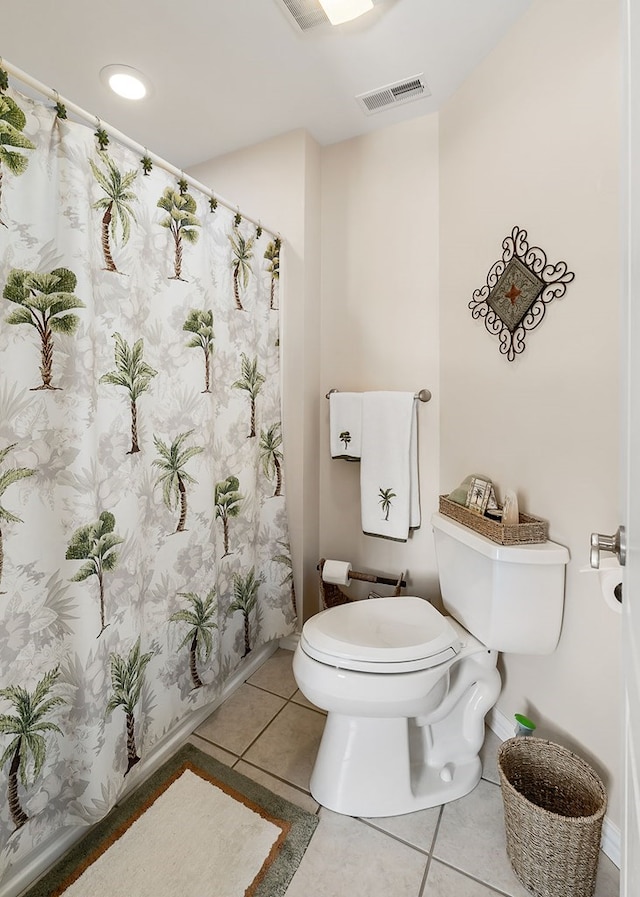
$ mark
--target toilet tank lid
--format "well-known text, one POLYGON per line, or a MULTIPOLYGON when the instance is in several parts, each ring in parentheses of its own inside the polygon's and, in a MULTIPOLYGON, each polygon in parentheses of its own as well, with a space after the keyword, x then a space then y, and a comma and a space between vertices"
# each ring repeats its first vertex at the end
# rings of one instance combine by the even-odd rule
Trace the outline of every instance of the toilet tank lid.
POLYGON ((550 565, 555 564, 566 565, 570 558, 569 551, 566 547, 551 541, 547 541, 540 543, 521 543, 513 545, 502 545, 493 541, 469 528, 436 511, 431 518, 432 527, 448 535, 487 557, 493 560, 510 563, 550 565))

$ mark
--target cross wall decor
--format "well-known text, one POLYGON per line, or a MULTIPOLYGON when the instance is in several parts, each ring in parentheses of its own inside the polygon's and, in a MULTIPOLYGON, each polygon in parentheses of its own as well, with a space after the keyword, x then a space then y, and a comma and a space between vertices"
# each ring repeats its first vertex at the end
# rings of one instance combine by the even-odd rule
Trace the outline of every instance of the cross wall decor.
POLYGON ((525 333, 536 328, 542 321, 548 304, 554 299, 563 297, 567 286, 574 278, 574 273, 568 271, 566 263, 548 264, 545 252, 538 247, 530 247, 527 240, 527 232, 516 226, 502 244, 503 250, 502 258, 494 263, 487 276, 485 286, 473 292, 473 297, 469 304, 474 319, 482 318, 488 332, 499 337, 501 353, 510 361, 525 350, 525 333))

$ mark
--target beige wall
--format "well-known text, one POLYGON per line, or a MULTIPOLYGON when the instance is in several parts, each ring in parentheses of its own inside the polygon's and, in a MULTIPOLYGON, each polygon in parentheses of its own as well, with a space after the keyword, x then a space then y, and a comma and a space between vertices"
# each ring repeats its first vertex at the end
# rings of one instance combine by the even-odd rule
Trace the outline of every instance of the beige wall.
POLYGON ((410 591, 437 599, 437 577, 429 519, 440 491, 449 491, 467 474, 478 471, 493 477, 500 490, 515 488, 524 509, 550 520, 550 537, 570 548, 563 629, 558 651, 549 657, 502 657, 504 688, 497 706, 504 719, 521 710, 537 720, 540 733, 572 746, 602 772, 610 793, 609 820, 620 821, 620 744, 619 623, 601 598, 596 574, 586 573, 590 531, 614 532, 619 521, 618 214, 619 105, 617 0, 534 0, 533 6, 437 116, 423 117, 321 150, 306 133, 296 132, 196 168, 191 173, 249 213, 280 229, 286 244, 284 290, 284 412, 289 511, 297 590, 304 591, 305 617, 318 608, 316 566, 319 556, 342 558, 357 567, 407 572, 410 591), (422 526, 405 545, 362 535, 359 520, 358 465, 329 459, 327 390, 332 389, 431 389, 433 401, 419 407, 422 526), (543 247, 552 263, 564 259, 577 276, 562 300, 553 300, 540 327, 527 336, 525 352, 512 364, 499 354, 498 343, 470 313, 468 302, 502 252, 501 241, 516 224, 528 231, 531 244, 543 247))
POLYGON ((192 168, 189 173, 250 216, 277 230, 284 239, 281 279, 283 368, 283 428, 285 463, 285 477, 295 584, 300 614, 303 594, 309 607, 305 612, 307 616, 316 609, 311 596, 317 591, 315 566, 318 558, 319 513, 318 509, 320 388, 319 383, 320 346, 318 338, 320 311, 320 250, 319 227, 320 201, 320 148, 306 132, 299 130, 192 168))
POLYGON ((440 406, 438 324, 438 122, 436 116, 419 118, 322 150, 322 216, 321 389, 323 396, 332 388, 343 390, 432 390, 432 401, 418 406, 422 525, 404 544, 362 534, 360 518, 359 464, 329 459, 328 402, 324 401, 320 417, 320 548, 324 557, 350 561, 354 569, 396 573, 406 570, 409 590, 425 595, 437 589, 432 539, 427 520, 436 504, 439 460, 438 417, 440 406))
POLYGON ((610 819, 620 819, 619 619, 601 599, 596 575, 579 572, 588 565, 590 531, 614 532, 619 521, 619 227, 618 162, 619 158, 618 5, 616 0, 538 0, 444 109, 440 115, 441 267, 441 484, 447 490, 472 471, 486 472, 503 488, 515 488, 526 511, 549 519, 550 537, 570 548, 563 630, 558 650, 551 657, 502 657, 504 687, 497 706, 509 718, 521 710, 538 721, 541 732, 574 747, 604 774, 611 796, 610 819), (576 276, 562 300, 551 301, 542 324, 527 336, 525 352, 511 364, 499 354, 497 338, 488 334, 480 321, 473 321, 467 304, 502 251, 501 243, 515 224, 528 230, 531 245, 540 245, 553 263, 564 259, 576 276))

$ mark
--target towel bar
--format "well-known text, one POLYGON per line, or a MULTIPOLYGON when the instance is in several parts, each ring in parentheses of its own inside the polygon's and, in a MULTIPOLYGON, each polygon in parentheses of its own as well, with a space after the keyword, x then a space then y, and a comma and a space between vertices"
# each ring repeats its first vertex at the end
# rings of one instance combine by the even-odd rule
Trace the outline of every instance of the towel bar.
MULTIPOLYGON (((429 402, 432 397, 432 393, 427 389, 421 389, 414 397, 424 403, 429 402)), ((338 392, 340 391, 334 388, 329 390, 325 397, 328 399, 332 393, 338 392)))

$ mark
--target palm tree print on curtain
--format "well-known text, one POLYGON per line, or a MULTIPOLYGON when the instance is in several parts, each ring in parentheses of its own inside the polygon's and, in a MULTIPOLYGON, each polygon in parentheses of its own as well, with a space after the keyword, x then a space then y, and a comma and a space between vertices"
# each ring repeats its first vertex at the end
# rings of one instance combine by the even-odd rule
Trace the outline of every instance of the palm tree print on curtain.
POLYGON ((256 608, 259 588, 262 583, 262 579, 256 577, 254 567, 245 575, 236 572, 233 577, 233 601, 229 607, 229 613, 241 612, 243 619, 244 647, 244 657, 251 651, 250 624, 250 615, 256 608))
POLYGON ((237 477, 231 475, 223 481, 216 484, 215 491, 215 513, 216 519, 222 520, 223 530, 223 543, 224 551, 223 558, 229 554, 229 519, 239 516, 243 497, 239 491, 239 481, 237 477))
POLYGON ((267 271, 270 276, 270 308, 272 311, 275 307, 275 297, 276 285, 279 281, 280 265, 280 254, 281 242, 278 238, 269 242, 264 253, 264 257, 267 261, 267 271))
POLYGON ((139 701, 144 681, 145 668, 154 656, 154 651, 142 654, 140 648, 140 636, 138 638, 126 659, 116 653, 112 653, 110 659, 112 694, 106 709, 106 715, 109 716, 115 709, 122 707, 125 714, 126 730, 127 768, 124 774, 126 776, 135 764, 140 761, 137 751, 135 736, 135 708, 139 701))
POLYGON ((183 242, 196 243, 199 237, 199 231, 195 229, 200 227, 201 223, 196 214, 197 206, 195 199, 187 192, 182 193, 168 186, 156 205, 168 213, 160 222, 161 226, 169 229, 174 241, 174 273, 168 279, 182 280, 183 242))
MULTIPOLYGON (((5 522, 22 523, 22 519, 2 506, 2 501, 3 495, 9 487, 19 480, 32 476, 36 471, 29 468, 9 468, 5 470, 0 470, 0 524, 5 522)), ((0 526, 0 585, 1 587, 4 562, 4 547, 2 527, 0 526)), ((15 442, 0 451, 0 464, 2 464, 10 453, 16 446, 15 442)))
POLYGON ((115 519, 113 514, 104 510, 96 522, 82 526, 74 532, 65 556, 67 560, 85 560, 86 562, 71 580, 78 583, 85 580, 94 575, 98 578, 99 590, 100 622, 101 627, 97 637, 100 637, 108 625, 105 616, 105 600, 104 573, 115 570, 118 560, 118 555, 115 551, 116 546, 122 543, 123 539, 114 532, 115 526, 115 519))
POLYGON ((158 373, 146 363, 143 358, 144 345, 141 338, 131 348, 119 333, 114 333, 115 347, 115 359, 116 369, 105 374, 100 378, 100 382, 122 387, 128 391, 130 404, 131 418, 131 447, 127 454, 133 454, 140 451, 138 440, 138 415, 137 402, 140 397, 148 388, 152 379, 158 373))
POLYGON ((277 563, 284 565, 287 570, 285 578, 281 581, 281 585, 286 585, 290 586, 293 611, 297 616, 297 605, 295 591, 292 557, 289 543, 278 539, 278 544, 282 547, 283 553, 274 556, 273 560, 277 563))
POLYGON ((205 375, 205 387, 203 393, 210 393, 210 379, 211 357, 214 337, 213 322, 213 313, 209 310, 191 310, 183 326, 183 330, 193 333, 193 338, 187 343, 187 347, 202 349, 204 355, 205 375))
POLYGON ((185 598, 190 607, 182 609, 171 615, 168 621, 186 623, 189 628, 178 650, 188 645, 190 658, 189 667, 193 685, 197 689, 203 687, 203 683, 198 672, 198 661, 205 664, 211 655, 213 648, 213 638, 212 631, 218 628, 217 623, 214 618, 217 611, 215 595, 215 589, 212 589, 203 601, 196 593, 178 593, 180 597, 185 598))
POLYGON ((42 384, 32 389, 58 389, 52 385, 53 352, 54 348, 53 337, 54 333, 72 334, 78 327, 79 319, 76 315, 69 313, 71 309, 86 307, 74 294, 78 278, 68 268, 58 268, 47 274, 15 269, 10 272, 3 294, 4 298, 20 307, 6 318, 6 322, 13 325, 28 324, 35 327, 40 337, 41 349, 41 364, 40 369, 42 384))
MULTIPOLYGON (((46 756, 35 781, 32 748, 20 747, 28 765, 28 788, 13 778, 21 809, 31 819, 17 829, 7 799, 0 801, 0 893, 16 891, 14 869, 34 868, 43 849, 82 834, 110 811, 122 794, 123 775, 131 761, 142 776, 154 766, 160 746, 191 725, 194 712, 203 718, 251 659, 297 628, 291 589, 285 475, 278 495, 273 453, 284 470, 279 428, 270 429, 282 419, 278 309, 270 309, 270 279, 264 254, 273 234, 252 234, 253 272, 237 282, 244 311, 239 315, 233 297, 230 234, 250 234, 221 201, 209 215, 209 197, 195 187, 189 189, 193 204, 179 191, 174 174, 155 161, 145 177, 140 155, 112 138, 101 156, 96 150, 95 126, 59 119, 51 101, 40 103, 9 88, 4 92, 25 114, 24 132, 36 148, 15 147, 29 162, 18 178, 4 165, 3 211, 9 228, 0 227, 0 523, 4 543, 0 607, 0 711, 13 720, 0 735, 0 756, 19 734, 12 694, 24 711, 54 666, 61 670, 49 694, 37 702, 38 714, 51 696, 63 695, 65 702, 31 718, 35 727, 52 722, 64 732, 36 728, 46 740, 46 756), (122 219, 108 222, 109 252, 120 274, 108 269, 100 240, 108 192, 118 195, 117 173, 139 172, 125 189, 133 195, 127 242, 122 219), (181 273, 190 283, 173 280, 175 237, 182 241, 181 273), (175 214, 171 238, 159 221, 175 214), (208 355, 210 392, 203 402, 208 355), (109 183, 104 191, 89 160, 109 183), (167 195, 169 209, 158 208, 158 198, 167 195), (199 239, 183 238, 189 228, 199 239)), ((6 784, 15 750, 0 769, 6 784)))
POLYGON ((235 388, 243 390, 248 393, 250 400, 250 431, 247 438, 256 437, 256 399, 265 381, 264 375, 258 371, 258 360, 256 356, 252 362, 244 352, 241 357, 241 378, 235 381, 232 385, 235 388))
POLYGON ((280 496, 282 488, 282 466, 283 454, 281 450, 282 442, 281 426, 278 421, 270 426, 267 430, 262 430, 260 437, 260 455, 264 474, 270 480, 275 479, 276 484, 273 497, 280 496))
MULTIPOLYGON (((29 159, 20 150, 34 150, 36 145, 22 133, 26 124, 26 115, 13 99, 0 93, 0 226, 8 227, 2 216, 2 192, 3 178, 5 169, 13 175, 21 175, 26 171, 29 159)), ((3 82, 0 86, 0 91, 6 89, 3 85, 7 74, 0 70, 0 76, 4 76, 3 82)))
POLYGON ((202 452, 203 448, 199 446, 184 446, 185 441, 192 435, 193 429, 176 437, 169 446, 158 437, 154 435, 154 443, 160 456, 151 463, 162 471, 156 482, 162 485, 164 503, 170 511, 180 506, 180 515, 175 532, 184 532, 187 514, 187 494, 186 483, 193 484, 197 482, 185 469, 186 462, 194 456, 202 452))
POLYGON ((100 152, 99 157, 103 166, 102 170, 91 158, 89 162, 94 176, 105 195, 94 202, 92 207, 103 212, 101 223, 101 242, 106 270, 119 273, 111 253, 110 239, 117 241, 119 224, 122 235, 122 246, 128 242, 131 228, 131 221, 135 221, 135 215, 131 205, 136 199, 135 193, 130 189, 138 174, 134 169, 122 174, 115 163, 106 152, 100 152))
POLYGON ((15 711, 14 715, 0 714, 0 736, 8 735, 13 737, 0 758, 0 769, 9 764, 7 794, 10 815, 16 830, 22 827, 30 818, 22 807, 19 794, 19 782, 27 789, 30 779, 35 782, 39 775, 46 759, 47 743, 43 733, 52 732, 63 734, 59 726, 45 718, 54 708, 65 702, 62 697, 50 694, 60 673, 57 667, 44 675, 32 693, 20 686, 11 686, 0 689, 0 697, 11 703, 15 711), (32 773, 29 777, 30 766, 32 773))
POLYGON ((246 238, 236 229, 233 233, 229 234, 229 239, 232 249, 232 259, 231 266, 233 274, 234 297, 237 310, 244 310, 241 300, 240 291, 247 289, 252 271, 251 266, 251 262, 253 258, 253 248, 255 237, 246 238))

